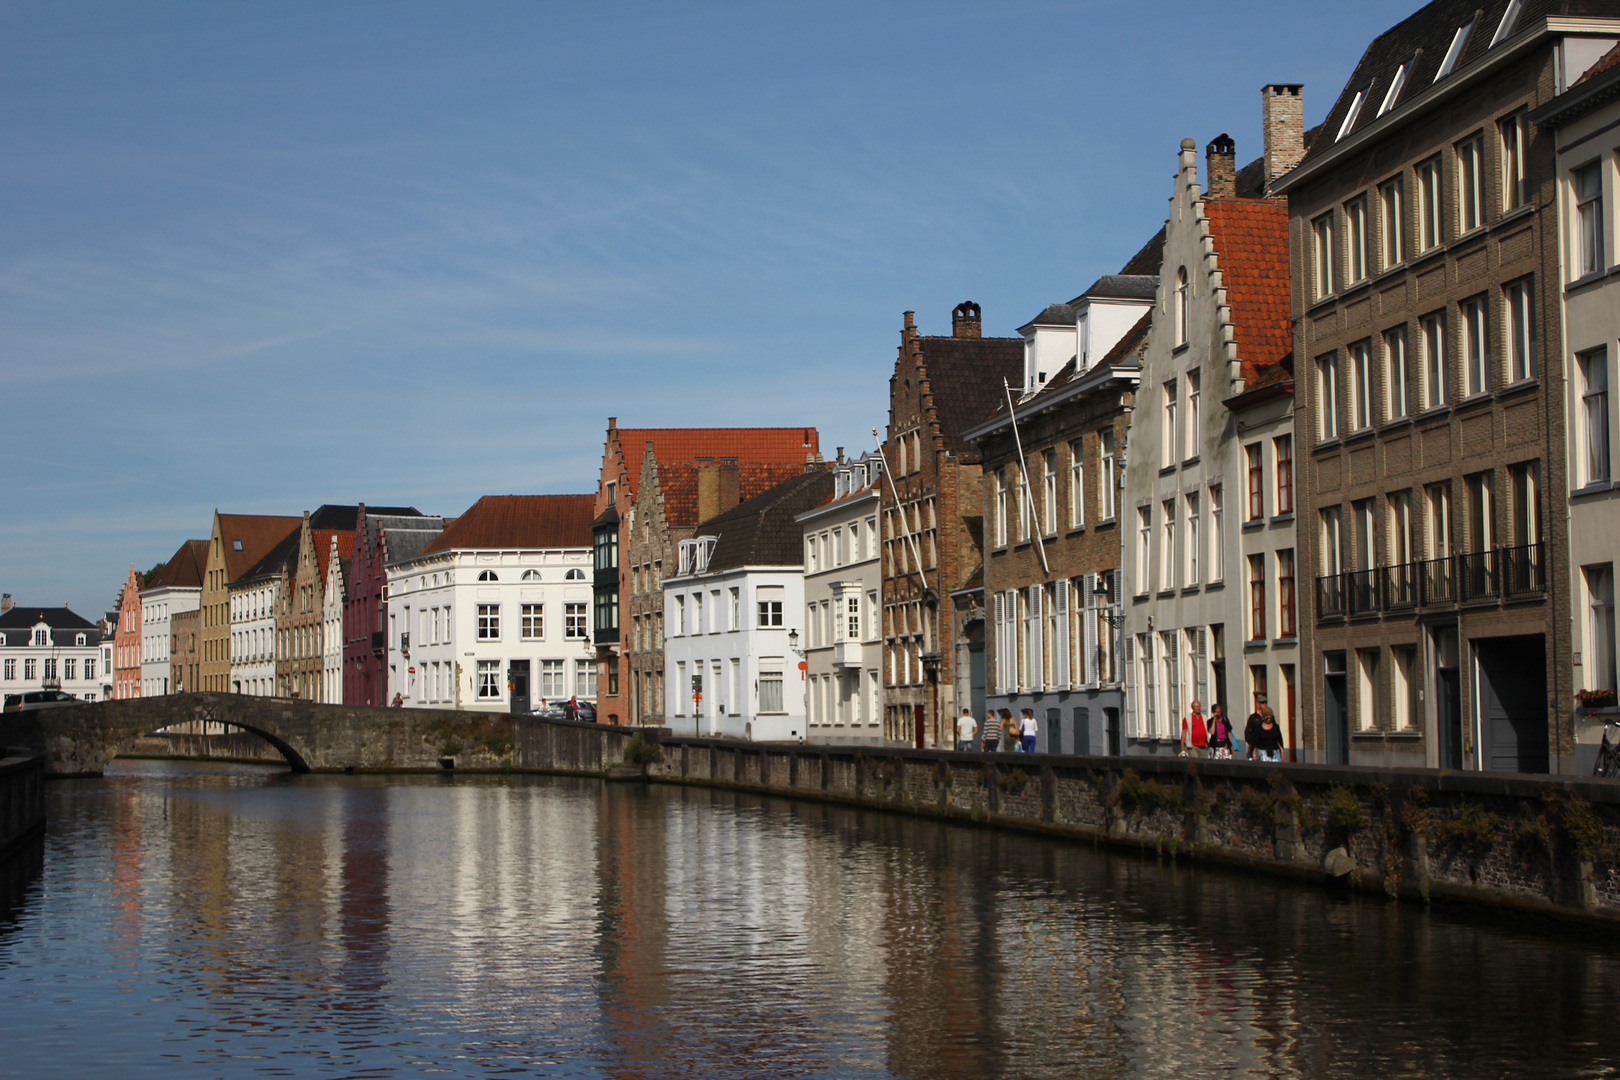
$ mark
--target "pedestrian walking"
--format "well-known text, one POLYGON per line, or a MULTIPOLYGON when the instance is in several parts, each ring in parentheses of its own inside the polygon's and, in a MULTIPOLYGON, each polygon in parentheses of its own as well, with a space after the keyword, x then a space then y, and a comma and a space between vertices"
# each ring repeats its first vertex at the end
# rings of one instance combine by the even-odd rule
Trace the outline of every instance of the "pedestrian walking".
POLYGON ((957 751, 962 752, 968 752, 974 748, 977 725, 968 708, 963 708, 957 723, 957 751))
POLYGON ((1004 708, 999 711, 1001 724, 1002 746, 1003 750, 1009 752, 1017 752, 1019 741, 1018 728, 1010 710, 1004 708))
POLYGON ((1233 734, 1229 723, 1219 705, 1213 707, 1213 711, 1209 723, 1208 753, 1210 757, 1216 759, 1230 759, 1233 754, 1233 734))
POLYGON ((578 720, 578 705, 577 696, 571 696, 565 707, 565 717, 569 720, 578 720))
POLYGON ((1033 709, 1023 709, 1019 727, 1023 752, 1033 754, 1036 750, 1038 728, 1033 709))
POLYGON ((982 748, 984 752, 996 752, 1000 750, 1001 734, 1001 721, 995 710, 987 710, 982 733, 982 748))
POLYGON ((1198 758, 1205 758, 1208 738, 1207 721, 1203 715, 1201 702, 1194 700, 1190 703, 1191 713, 1182 720, 1181 738, 1183 755, 1198 758))
POLYGON ((400 708, 403 706, 404 700, 401 692, 396 692, 391 702, 391 707, 400 708))
POLYGON ((1231 739, 1232 757, 1241 757, 1247 752, 1243 742, 1238 736, 1225 712, 1223 705, 1217 703, 1212 706, 1211 725, 1212 731, 1217 720, 1225 725, 1231 739))
POLYGON ((1274 714, 1269 705, 1262 703, 1257 711, 1261 721, 1250 743, 1260 761, 1279 762, 1284 744, 1281 729, 1276 723, 1274 714))
POLYGON ((1252 759, 1255 755, 1255 734, 1263 723, 1259 709, 1266 704, 1265 694, 1257 694, 1255 711, 1251 712, 1246 721, 1243 739, 1248 757, 1252 759))

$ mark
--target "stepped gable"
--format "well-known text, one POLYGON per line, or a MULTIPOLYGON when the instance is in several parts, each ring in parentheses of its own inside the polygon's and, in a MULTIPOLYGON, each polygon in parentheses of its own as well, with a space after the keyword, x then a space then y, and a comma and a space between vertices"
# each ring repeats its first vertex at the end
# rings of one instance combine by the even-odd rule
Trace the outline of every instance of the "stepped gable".
POLYGON ((988 418, 1005 402, 1005 383, 1021 384, 1023 376, 1024 338, 971 338, 918 336, 920 360, 931 391, 940 436, 945 449, 963 460, 978 461, 979 449, 963 440, 961 433, 988 418))
POLYGON ((313 540, 320 579, 324 582, 328 573, 333 537, 337 538, 337 551, 341 562, 345 567, 352 558, 356 533, 354 529, 313 529, 313 540))
MULTIPOLYGON (((421 548, 419 553, 459 550, 505 548, 590 548, 592 544, 591 526, 595 496, 584 494, 564 495, 485 495, 465 513, 446 526, 438 536, 421 548)), ((414 531, 411 521, 403 522, 403 532, 414 531)), ((388 535, 392 538, 395 530, 389 527, 388 535)), ((421 530, 419 518, 414 529, 421 530)))
POLYGON ((165 588, 201 588, 205 577, 209 540, 185 540, 168 562, 147 581, 145 589, 165 588))
POLYGON ((1233 331, 1244 380, 1252 380, 1293 350, 1289 276, 1288 208, 1286 199, 1206 198, 1204 205, 1232 315, 1233 331))
POLYGON ((699 524, 694 535, 718 538, 706 568, 712 573, 748 566, 798 566, 803 564, 804 552, 803 529, 794 517, 821 504, 835 489, 834 475, 830 469, 816 468, 785 480, 728 510, 699 524))

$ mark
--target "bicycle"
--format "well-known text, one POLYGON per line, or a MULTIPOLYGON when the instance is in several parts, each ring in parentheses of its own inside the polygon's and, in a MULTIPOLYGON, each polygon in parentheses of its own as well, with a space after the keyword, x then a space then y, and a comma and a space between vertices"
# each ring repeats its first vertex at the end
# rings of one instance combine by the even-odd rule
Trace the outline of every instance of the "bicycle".
POLYGON ((1605 721, 1603 737, 1594 766, 1593 775, 1600 777, 1620 777, 1620 741, 1611 742, 1609 730, 1617 725, 1613 722, 1605 721))

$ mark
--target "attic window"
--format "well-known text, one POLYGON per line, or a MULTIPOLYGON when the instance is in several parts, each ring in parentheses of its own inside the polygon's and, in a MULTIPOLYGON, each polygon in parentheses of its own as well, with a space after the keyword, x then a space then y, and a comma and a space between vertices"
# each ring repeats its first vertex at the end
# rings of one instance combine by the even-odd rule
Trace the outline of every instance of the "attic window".
POLYGON ((565 576, 565 580, 582 580, 586 577, 583 570, 576 568, 568 570, 565 576))
POLYGON ((488 570, 483 570, 478 576, 477 580, 480 582, 495 582, 499 580, 497 575, 494 571, 488 570))
POLYGON ((1490 43, 1490 47, 1494 47, 1510 34, 1512 33, 1522 6, 1522 0, 1510 0, 1507 6, 1497 29, 1490 43))
POLYGON ((84 646, 86 643, 86 634, 80 633, 76 635, 75 645, 84 646))
POLYGON ((236 552, 241 552, 243 549, 243 543, 241 539, 237 538, 232 540, 232 550, 236 552))
POLYGON ((537 570, 531 569, 525 571, 522 576, 522 581, 541 581, 541 573, 537 570))
POLYGON ((1390 111, 1397 103, 1415 59, 1415 56, 1402 63, 1397 70, 1386 93, 1377 115, 1381 116, 1390 111))
POLYGON ((1476 11, 1475 19, 1458 28, 1433 81, 1437 82, 1452 73, 1457 63, 1469 35, 1479 16, 1476 11))
POLYGON ((1371 85, 1356 92, 1335 139, 1337 141, 1345 137, 1353 128, 1371 85))

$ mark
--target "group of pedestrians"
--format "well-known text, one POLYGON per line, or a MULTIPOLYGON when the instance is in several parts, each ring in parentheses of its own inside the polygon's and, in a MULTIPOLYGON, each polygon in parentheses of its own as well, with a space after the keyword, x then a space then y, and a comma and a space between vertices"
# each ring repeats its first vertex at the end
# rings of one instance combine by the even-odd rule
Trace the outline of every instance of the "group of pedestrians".
MULTIPOLYGON (((1001 751, 1035 753, 1039 726, 1031 709, 1023 709, 1021 717, 1015 720, 1009 709, 993 710, 987 710, 982 730, 982 741, 976 744, 985 752, 1001 751)), ((957 750, 965 752, 974 750, 980 730, 969 709, 964 707, 957 722, 957 750)))
POLYGON ((1257 695, 1256 709, 1249 716, 1241 739, 1237 738, 1221 704, 1213 705, 1211 715, 1206 719, 1203 714, 1201 702, 1195 700, 1190 703, 1190 713, 1181 722, 1181 755, 1199 758, 1230 759, 1238 755, 1254 760, 1280 762, 1284 741, 1273 711, 1263 695, 1257 695))

